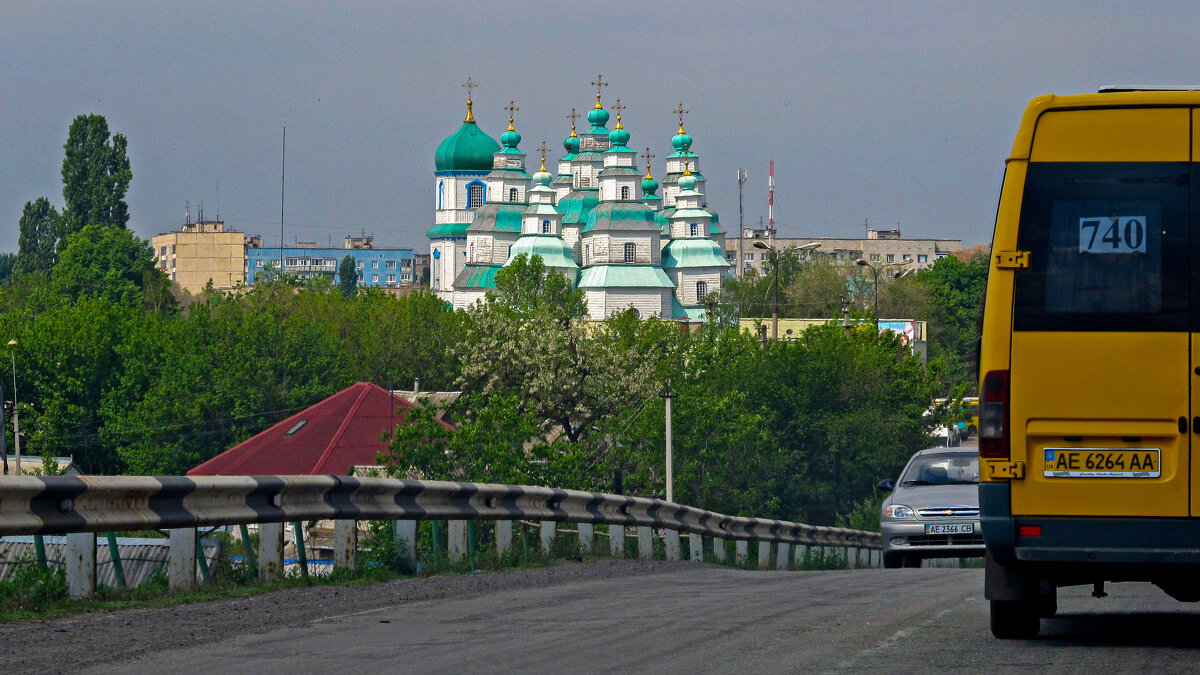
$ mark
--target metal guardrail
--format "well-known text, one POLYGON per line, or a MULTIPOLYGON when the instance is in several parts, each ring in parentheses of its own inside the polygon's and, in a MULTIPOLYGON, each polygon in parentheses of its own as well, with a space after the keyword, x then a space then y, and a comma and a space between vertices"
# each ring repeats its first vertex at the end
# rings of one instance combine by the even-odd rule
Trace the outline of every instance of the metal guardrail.
MULTIPOLYGON (((356 568, 358 520, 392 520, 396 541, 405 541, 411 556, 416 540, 416 520, 449 521, 448 543, 451 559, 465 556, 469 545, 465 520, 496 520, 495 547, 501 555, 513 544, 513 520, 541 520, 542 551, 549 552, 556 535, 555 522, 577 523, 580 552, 594 551, 594 525, 607 525, 612 556, 625 555, 625 527, 637 527, 638 557, 653 557, 652 529, 663 529, 667 560, 681 560, 680 534, 687 533, 689 559, 705 559, 704 537, 712 539, 712 558, 726 559, 725 541, 734 541, 736 560, 747 561, 749 542, 758 542, 758 567, 786 569, 805 547, 820 548, 822 558, 841 548, 849 566, 878 566, 882 541, 878 533, 773 520, 734 517, 660 500, 544 487, 329 476, 185 477, 98 476, 0 476, 0 535, 67 534, 67 582, 72 597, 90 597, 96 589, 96 533, 113 531, 169 528, 169 582, 172 590, 183 590, 196 584, 198 561, 202 578, 208 579, 207 567, 197 557, 197 527, 259 524, 258 553, 247 552, 247 559, 257 558, 257 577, 262 581, 277 580, 283 571, 284 523, 294 523, 299 537, 300 521, 333 520, 335 525, 334 566, 356 568)), ((296 550, 302 562, 304 548, 296 550)))
POLYGON ((653 499, 540 487, 468 483, 326 476, 268 476, 248 477, 24 476, 0 478, 0 534, 56 534, 156 528, 179 528, 324 519, 333 520, 510 520, 520 518, 560 522, 653 527, 729 540, 881 549, 879 533, 772 520, 735 517, 653 499))

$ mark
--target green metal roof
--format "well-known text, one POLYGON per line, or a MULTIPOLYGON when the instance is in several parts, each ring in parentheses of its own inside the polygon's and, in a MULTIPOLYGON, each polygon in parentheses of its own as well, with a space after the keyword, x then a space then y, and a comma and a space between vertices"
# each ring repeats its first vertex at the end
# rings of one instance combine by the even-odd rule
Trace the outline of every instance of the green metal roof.
POLYGON ((564 242, 561 236, 546 234, 531 234, 522 236, 511 248, 507 264, 511 263, 516 257, 523 253, 531 256, 540 255, 546 267, 571 270, 578 270, 578 264, 574 261, 571 248, 564 242))
POLYGON ((643 265, 616 264, 592 266, 585 268, 581 271, 578 288, 612 288, 616 287, 635 288, 674 288, 673 284, 664 272, 658 267, 643 265))
POLYGON ((656 212, 644 203, 633 201, 627 202, 606 202, 598 204, 588 215, 586 224, 579 232, 605 231, 642 232, 661 230, 655 220, 656 212))
POLYGON ((445 223, 432 226, 426 232, 426 237, 465 237, 469 223, 445 223))
POLYGON ((458 131, 442 141, 435 152, 435 170, 440 171, 471 170, 486 170, 492 168, 493 154, 500 149, 500 144, 481 130, 475 122, 464 122, 458 131))
POLYGON ((673 295, 672 298, 672 310, 673 318, 678 321, 707 322, 707 312, 705 307, 701 306, 684 306, 679 303, 677 298, 673 295))
POLYGON ((456 278, 453 284, 455 288, 486 289, 495 289, 495 275, 501 266, 481 265, 466 265, 456 278))
POLYGON ((589 214, 599 203, 598 188, 582 188, 573 191, 564 196, 558 203, 558 209, 563 215, 563 225, 587 223, 589 214))
POLYGON ((717 267, 723 268, 729 266, 716 242, 705 238, 678 238, 671 241, 662 251, 662 268, 666 269, 675 268, 717 267))
POLYGON ((472 222, 468 228, 468 232, 505 232, 520 233, 522 216, 527 205, 512 203, 489 203, 477 208, 472 222))

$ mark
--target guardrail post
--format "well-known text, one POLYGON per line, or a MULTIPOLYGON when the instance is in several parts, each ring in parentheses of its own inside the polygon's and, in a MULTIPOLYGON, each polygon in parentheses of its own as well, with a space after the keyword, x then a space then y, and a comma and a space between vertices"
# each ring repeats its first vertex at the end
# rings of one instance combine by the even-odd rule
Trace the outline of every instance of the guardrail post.
POLYGON ((713 558, 718 562, 725 562, 726 558, 726 550, 725 540, 719 537, 711 537, 711 546, 713 554, 713 558))
POLYGON ((174 592, 186 591, 194 588, 196 584, 196 560, 197 532, 196 528, 178 528, 169 530, 169 549, 168 572, 169 591, 174 592))
POLYGON ((647 560, 653 559, 653 543, 652 528, 647 526, 638 526, 637 530, 638 538, 638 559, 647 560))
POLYGON ((456 562, 462 560, 467 554, 467 525, 466 521, 458 520, 452 520, 448 522, 447 534, 448 532, 448 549, 449 559, 456 562))
POLYGON ((680 536, 679 531, 669 528, 664 531, 665 547, 665 551, 666 559, 670 561, 677 561, 681 559, 680 554, 680 536))
POLYGON ((877 568, 881 567, 881 550, 872 549, 870 552, 870 566, 873 568, 877 568))
POLYGON ((856 549, 847 546, 842 548, 842 553, 845 560, 847 569, 852 569, 856 568, 856 562, 855 557, 856 549))
POLYGON ((790 556, 791 548, 789 544, 784 542, 781 542, 776 545, 776 568, 779 570, 788 570, 790 566, 790 556))
POLYGON ((540 530, 541 550, 544 555, 549 555, 552 551, 553 544, 557 534, 557 523, 554 521, 541 521, 540 526, 540 530))
POLYGON ((578 523, 579 548, 581 555, 589 556, 593 553, 594 543, 594 525, 590 523, 578 523))
POLYGON ((125 578, 118 544, 114 532, 108 531, 106 535, 110 558, 115 578, 118 588, 126 588, 127 584, 125 578))
POLYGON ((623 558, 625 554, 625 527, 622 525, 609 525, 609 533, 610 553, 613 558, 623 558))
POLYGON ((737 540, 735 543, 735 560, 737 564, 744 564, 748 557, 748 541, 744 540, 737 540))
POLYGON ((96 535, 92 532, 66 534, 66 575, 69 595, 73 598, 85 598, 93 596, 96 588, 96 535))
POLYGON ((285 523, 279 522, 277 523, 263 523, 259 525, 258 578, 261 583, 272 583, 278 581, 282 576, 284 568, 284 537, 285 523))
POLYGON ((511 520, 497 520, 495 523, 496 547, 498 556, 503 558, 510 548, 513 540, 513 524, 511 520))
POLYGON ((760 540, 758 543, 758 569, 767 570, 771 568, 772 550, 772 543, 770 542, 760 540))
POLYGON ((393 539, 402 559, 404 560, 415 569, 416 559, 416 530, 417 522, 414 520, 395 520, 393 523, 393 539))
POLYGON ((807 545, 799 544, 792 545, 792 552, 793 564, 795 569, 803 569, 807 558, 809 548, 807 545))
POLYGON ((702 562, 704 559, 704 549, 702 536, 698 534, 693 533, 689 535, 689 557, 691 561, 698 562, 702 562))
POLYGON ((302 522, 296 520, 293 524, 297 561, 301 571, 302 576, 307 578, 309 574, 305 540, 305 534, 302 522))
POLYGON ((334 548, 335 568, 355 570, 357 566, 357 521, 353 520, 338 519, 334 521, 335 525, 335 543, 334 548))

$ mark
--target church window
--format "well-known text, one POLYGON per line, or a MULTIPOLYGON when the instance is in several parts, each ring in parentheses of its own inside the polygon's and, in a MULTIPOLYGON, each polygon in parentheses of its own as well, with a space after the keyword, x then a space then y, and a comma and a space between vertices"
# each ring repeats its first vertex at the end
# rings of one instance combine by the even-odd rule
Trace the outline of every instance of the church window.
POLYGON ((636 245, 633 243, 624 243, 624 262, 629 263, 635 262, 636 250, 636 245))
POLYGON ((579 179, 579 186, 582 188, 586 188, 590 187, 590 178, 585 176, 581 175, 579 179))
POLYGON ((444 190, 445 186, 444 181, 439 181, 438 192, 438 210, 443 209, 444 190))
POLYGON ((468 208, 476 208, 483 205, 485 201, 485 186, 479 182, 474 182, 468 185, 468 208))
POLYGON ((699 225, 698 223, 689 223, 689 232, 690 236, 698 236, 699 225))
POLYGON ((514 187, 515 188, 510 188, 509 193, 509 201, 514 202, 518 201, 518 189, 514 187))
POLYGON ((629 186, 622 186, 620 192, 621 196, 620 199, 625 200, 630 199, 630 190, 629 186))
POLYGON ((542 230, 541 230, 543 234, 547 234, 551 233, 551 221, 548 219, 544 219, 542 222, 542 230))
POLYGON ((697 302, 703 301, 707 297, 708 293, 707 288, 707 283, 704 281, 696 281, 696 288, 697 302))
POLYGON ((583 255, 585 265, 590 264, 591 260, 591 243, 584 245, 584 257, 583 255))

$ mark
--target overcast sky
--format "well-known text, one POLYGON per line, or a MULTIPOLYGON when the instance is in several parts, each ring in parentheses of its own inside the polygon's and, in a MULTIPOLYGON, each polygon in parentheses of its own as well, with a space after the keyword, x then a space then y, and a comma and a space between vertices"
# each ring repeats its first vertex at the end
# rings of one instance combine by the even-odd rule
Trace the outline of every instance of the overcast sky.
POLYGON ((707 178, 708 201, 730 233, 737 232, 737 168, 746 168, 745 220, 748 227, 766 215, 767 162, 776 162, 776 220, 782 236, 860 236, 866 219, 875 227, 899 226, 906 237, 961 238, 967 245, 989 241, 1006 156, 1025 104, 1039 93, 1088 93, 1105 84, 1200 84, 1200 2, 728 2, 396 2, 327 4, 300 2, 71 2, 0 0, 0 250, 14 251, 23 203, 44 195, 61 208, 61 161, 69 124, 77 114, 98 113, 128 139, 133 178, 128 197, 132 229, 145 238, 181 225, 186 201, 235 229, 262 234, 268 246, 279 242, 282 134, 287 127, 285 238, 339 243, 347 233, 374 233, 378 245, 429 248, 424 233, 434 218, 434 148, 463 121, 466 77, 475 80, 475 114, 482 129, 497 139, 508 121, 503 107, 515 99, 517 128, 535 171, 535 147, 544 138, 560 158, 572 106, 585 113, 595 100, 590 81, 604 74, 606 106, 621 97, 631 148, 651 147, 658 177, 675 131, 677 101, 691 111, 685 123, 707 178))

